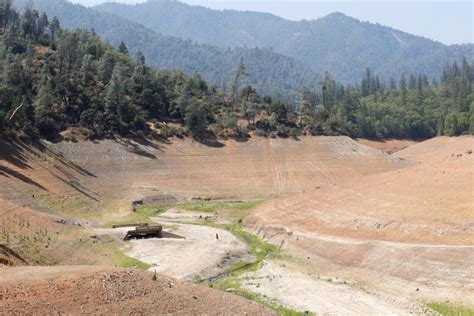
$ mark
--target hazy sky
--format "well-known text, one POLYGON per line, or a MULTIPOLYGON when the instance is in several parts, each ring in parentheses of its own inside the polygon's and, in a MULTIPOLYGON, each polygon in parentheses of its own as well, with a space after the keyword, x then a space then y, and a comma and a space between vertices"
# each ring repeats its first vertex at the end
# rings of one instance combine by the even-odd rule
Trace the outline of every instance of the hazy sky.
MULTIPOLYGON (((429 1, 425 0, 412 1, 404 0, 346 0, 342 1, 318 0, 298 0, 294 1, 286 0, 275 1, 267 0, 182 0, 182 2, 218 9, 231 9, 267 12, 289 19, 296 20, 306 19, 311 20, 338 11, 362 20, 390 26, 403 31, 433 39, 447 44, 466 43, 474 43, 474 26, 473 22, 474 10, 473 0, 450 1, 433 0, 429 1)), ((78 3, 88 4, 100 2, 106 2, 106 0, 71 0, 78 3)), ((120 0, 119 2, 133 3, 145 2, 145 0, 120 0)))

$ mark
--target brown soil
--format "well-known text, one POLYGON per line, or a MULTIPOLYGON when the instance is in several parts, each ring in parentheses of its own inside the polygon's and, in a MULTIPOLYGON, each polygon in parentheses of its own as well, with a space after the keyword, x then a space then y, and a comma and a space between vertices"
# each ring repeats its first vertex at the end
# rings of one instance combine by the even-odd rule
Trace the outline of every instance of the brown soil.
POLYGON ((304 137, 300 140, 252 138, 246 142, 226 141, 209 145, 200 144, 188 139, 164 143, 124 140, 49 144, 45 143, 29 144, 19 141, 0 143, 0 197, 22 207, 43 211, 55 210, 74 219, 86 215, 94 217, 101 210, 113 210, 114 216, 120 215, 118 211, 130 211, 130 202, 144 197, 168 194, 183 198, 202 196, 217 198, 273 197, 278 195, 312 190, 316 188, 338 184, 350 178, 397 169, 410 163, 359 144, 347 137, 304 137))
MULTIPOLYGON (((386 280, 380 286, 389 285, 389 276, 434 289, 429 293, 423 292, 430 297, 472 298, 474 267, 474 155, 469 153, 474 146, 474 137, 447 138, 443 137, 414 145, 397 153, 401 158, 419 161, 418 164, 397 170, 358 178, 336 186, 272 200, 256 209, 248 221, 260 234, 279 245, 283 243, 296 254, 307 256, 324 266, 342 266, 345 273, 359 276, 371 275, 372 281, 383 275, 386 280)), ((396 287, 398 291, 406 291, 406 288, 396 287)))
POLYGON ((470 136, 452 137, 442 136, 444 137, 438 137, 422 142, 398 152, 397 152, 396 156, 414 161, 427 162, 434 162, 438 161, 443 162, 457 161, 457 158, 473 156, 474 147, 474 137, 470 136))
POLYGON ((64 217, 19 206, 0 198, 0 257, 5 265, 47 265, 60 264, 64 265, 75 264, 115 264, 108 254, 110 247, 119 244, 110 240, 102 239, 91 239, 88 232, 92 225, 90 221, 68 219, 64 217), (1 251, 2 245, 12 251, 1 251), (14 253, 18 255, 21 259, 15 257, 14 253))
POLYGON ((474 184, 473 180, 474 170, 474 154, 466 154, 474 144, 474 137, 464 137, 455 139, 445 138, 430 141, 426 144, 421 143, 397 154, 401 156, 417 156, 417 147, 423 155, 426 147, 430 148, 434 145, 445 148, 446 152, 440 152, 438 158, 401 169, 355 179, 336 186, 322 188, 317 190, 272 200, 254 211, 254 220, 263 220, 266 224, 279 225, 321 233, 365 239, 375 239, 406 242, 416 242, 474 245, 474 217, 474 184))
POLYGON ((358 139, 357 141, 358 143, 372 148, 377 149, 390 154, 397 152, 415 144, 417 142, 410 140, 406 140, 392 139, 380 141, 369 140, 365 139, 358 139))
POLYGON ((197 143, 191 140, 175 140, 171 143, 141 142, 126 140, 50 144, 46 142, 30 144, 18 140, 0 143, 0 220, 5 231, 18 246, 20 240, 34 239, 41 231, 47 231, 46 242, 34 242, 34 249, 27 253, 25 259, 32 263, 65 264, 106 263, 102 257, 99 261, 93 256, 70 255, 79 253, 78 248, 88 248, 73 241, 83 239, 81 228, 92 225, 93 221, 108 222, 131 211, 131 202, 147 196, 162 196, 166 194, 186 199, 194 196, 217 197, 267 197, 294 192, 300 192, 343 182, 348 178, 390 170, 406 166, 407 162, 361 145, 346 137, 304 137, 300 140, 253 138, 246 142, 226 141, 213 147, 197 143), (54 240, 64 239, 64 231, 70 235, 70 241, 65 244, 54 240), (68 225, 59 225, 54 222, 64 218, 68 225), (81 223, 80 227, 71 223, 81 223))
POLYGON ((98 194, 102 200, 113 200, 115 204, 124 199, 130 200, 147 195, 168 194, 187 197, 204 196, 215 198, 228 198, 265 197, 310 190, 320 187, 339 183, 347 178, 396 169, 406 165, 404 161, 394 158, 357 143, 346 137, 305 137, 298 141, 290 139, 271 139, 253 138, 246 142, 226 141, 215 147, 203 145, 190 140, 176 140, 171 144, 149 144, 145 146, 108 141, 102 141, 96 144, 89 142, 55 144, 53 148, 97 176, 97 178, 85 178, 83 185, 98 194))
MULTIPOLYGON (((277 197, 255 210, 246 221, 260 235, 304 259, 308 266, 331 276, 338 276, 409 297, 434 300, 463 300, 472 303, 474 278, 474 200, 474 141, 473 137, 437 138, 400 150, 407 142, 391 141, 382 144, 364 141, 356 142, 346 137, 304 137, 299 140, 253 138, 246 142, 227 141, 209 146, 189 140, 175 140, 171 143, 136 142, 129 140, 48 144, 26 144, 20 141, 0 143, 0 202, 1 244, 9 235, 8 249, 0 253, 1 258, 14 265, 27 264, 111 264, 100 250, 101 241, 88 238, 92 228, 130 212, 132 201, 148 196, 170 195, 182 199, 198 196, 216 198, 277 197), (397 152, 391 156, 382 150, 397 152)), ((93 301, 86 307, 85 313, 122 312, 115 304, 131 312, 121 300, 96 302, 106 291, 96 297, 88 296, 84 286, 75 292, 67 285, 75 283, 90 287, 106 273, 117 274, 116 279, 125 278, 130 285, 147 274, 117 270, 92 270, 72 276, 59 267, 53 279, 42 275, 51 269, 37 273, 43 281, 34 282, 27 278, 18 289, 10 283, 4 287, 24 308, 32 308, 38 302, 38 313, 48 314, 46 302, 68 305, 78 293, 78 302, 93 301), (43 301, 35 301, 34 292, 46 295, 43 301), (59 282, 57 287, 48 288, 50 282, 59 282), (62 288, 65 298, 58 294, 62 288)), ((155 309, 162 301, 149 295, 158 295, 151 289, 144 292, 132 284, 139 294, 130 298, 124 293, 127 302, 137 302, 135 311, 140 312, 140 303, 155 309)), ((180 307, 184 312, 196 313, 194 299, 186 301, 180 307)), ((0 302, 15 312, 14 299, 5 300, 3 295, 0 302)), ((220 305, 210 304, 208 312, 220 311, 220 305)), ((0 277, 14 274, 0 272, 0 277)))
MULTIPOLYGON (((221 144, 203 145, 190 140, 174 140, 172 144, 139 142, 128 140, 50 144, 46 142, 31 144, 18 140, 0 143, 0 219, 2 226, 1 242, 6 247, 2 254, 2 263, 10 265, 39 264, 111 264, 101 246, 101 238, 92 240, 89 236, 95 221, 104 222, 130 211, 132 201, 148 196, 168 194, 182 198, 197 196, 214 197, 266 197, 312 189, 341 182, 349 175, 356 176, 400 168, 405 162, 360 145, 346 137, 306 137, 299 140, 267 139, 255 138, 245 142, 226 141, 221 144)), ((65 295, 53 291, 41 300, 45 284, 32 282, 18 288, 5 285, 9 293, 27 293, 28 297, 13 304, 13 300, 20 297, 13 295, 5 311, 35 311, 42 314, 61 311, 60 304, 71 301, 73 296, 85 293, 57 285, 65 295)), ((193 301, 181 304, 181 310, 193 312, 192 306, 200 306, 193 301)), ((121 303, 104 305, 110 311, 120 310, 121 303)), ((213 305, 211 298, 206 311, 219 312, 220 308, 213 305)), ((84 312, 100 313, 106 309, 90 310, 84 312)), ((23 270, 15 270, 16 275, 23 270)))
POLYGON ((49 215, 32 211, 26 208, 20 207, 0 198, 0 224, 1 228, 0 235, 0 246, 4 246, 4 251, 0 251, 0 255, 4 260, 3 264, 10 265, 20 265, 40 263, 47 263, 42 261, 42 255, 35 256, 34 253, 39 253, 39 249, 46 254, 50 244, 50 232, 54 237, 58 227, 53 223, 53 219, 49 215), (43 233, 45 229, 49 229, 48 237, 43 233))
POLYGON ((272 312, 252 302, 237 296, 191 284, 183 283, 173 279, 158 275, 154 281, 152 273, 110 268, 86 266, 60 266, 56 267, 34 267, 0 268, 0 314, 7 315, 19 314, 26 315, 72 314, 95 315, 102 315, 106 314, 121 315, 180 314, 231 314, 272 315, 272 312))

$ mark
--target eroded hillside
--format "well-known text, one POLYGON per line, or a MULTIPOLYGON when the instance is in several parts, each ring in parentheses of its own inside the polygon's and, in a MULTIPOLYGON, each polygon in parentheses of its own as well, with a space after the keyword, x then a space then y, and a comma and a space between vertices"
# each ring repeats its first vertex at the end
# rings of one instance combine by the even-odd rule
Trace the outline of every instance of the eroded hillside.
POLYGON ((83 227, 94 227, 129 214, 132 201, 144 198, 167 195, 180 200, 187 200, 193 197, 234 198, 270 197, 313 190, 319 187, 330 187, 355 177, 397 169, 410 164, 405 161, 358 144, 347 137, 306 137, 300 140, 254 138, 246 142, 225 141, 218 147, 206 146, 190 140, 176 140, 170 143, 142 142, 142 144, 129 140, 106 140, 97 142, 61 143, 26 143, 19 140, 1 142, 0 179, 0 196, 3 205, 0 214, 3 231, 3 240, 19 251, 28 263, 104 263, 111 261, 106 258, 96 258, 87 251, 71 253, 74 249, 87 249, 89 240, 83 231, 83 227))
POLYGON ((305 137, 300 140, 253 138, 246 142, 226 141, 214 147, 203 145, 191 140, 176 140, 171 143, 138 143, 128 140, 109 140, 90 142, 46 144, 40 148, 22 143, 2 143, 3 158, 1 162, 3 180, 0 186, 1 197, 28 205, 36 204, 33 199, 41 200, 36 205, 48 205, 50 195, 55 195, 54 206, 62 207, 61 200, 67 205, 72 198, 86 210, 95 211, 104 205, 128 208, 132 200, 151 195, 170 194, 188 198, 195 196, 222 198, 270 197, 290 193, 295 193, 338 184, 349 178, 393 170, 410 165, 405 161, 359 144, 349 137, 305 137), (18 194, 22 190, 30 194, 18 194))
POLYGON ((275 314, 269 310, 242 298, 195 285, 184 283, 162 276, 157 276, 155 280, 146 272, 101 267, 81 266, 65 266, 63 267, 41 267, 13 268, 9 270, 0 270, 0 290, 6 294, 0 300, 0 306, 2 313, 39 315, 60 313, 69 314, 171 314, 175 313, 217 315, 226 313, 230 310, 235 314, 269 315, 275 314), (31 297, 25 297, 24 293, 28 293, 31 297))
POLYGON ((382 287, 393 287, 413 295, 435 298, 450 297, 455 300, 472 299, 474 267, 474 222, 473 179, 474 171, 473 138, 468 136, 456 138, 441 137, 417 144, 396 153, 396 156, 419 161, 414 165, 401 169, 359 178, 334 186, 272 200, 255 210, 249 221, 261 235, 298 253, 304 253, 320 264, 338 266, 341 274, 354 274, 368 282, 376 283, 382 287), (381 274, 385 275, 383 283, 377 280, 381 274), (425 288, 418 293, 412 292, 419 287, 425 288), (405 285, 402 289, 397 283, 401 280, 405 285))
MULTIPOLYGON (((267 280, 271 271, 283 271, 278 281, 257 283, 244 279, 242 285, 255 292, 272 295, 282 304, 295 307, 314 306, 316 311, 336 311, 330 304, 347 304, 337 293, 360 296, 356 304, 346 311, 368 310, 383 303, 387 310, 423 311, 409 306, 412 299, 424 301, 443 300, 472 304, 473 246, 473 137, 442 137, 416 144, 395 141, 385 143, 357 142, 345 137, 304 137, 300 139, 271 139, 255 137, 246 142, 224 141, 209 146, 187 139, 175 139, 171 142, 155 142, 118 139, 114 140, 30 144, 15 140, 1 144, 0 216, 3 244, 8 235, 8 247, 0 251, 0 258, 12 265, 46 264, 95 264, 118 265, 116 247, 120 246, 121 231, 100 228, 133 214, 131 202, 145 198, 163 198, 185 202, 192 198, 229 199, 259 198, 269 200, 251 212, 244 222, 254 233, 276 245, 295 259, 282 263, 266 261, 262 268, 245 277, 267 280), (315 296, 321 303, 309 305, 296 298, 278 296, 281 291, 296 286, 291 275, 297 275, 308 292, 314 286, 328 289, 327 296, 315 296), (326 286, 324 280, 335 279, 345 283, 343 290, 338 283, 326 286)), ((172 216, 187 220, 190 215, 178 206, 155 219, 164 222, 185 235, 194 231, 172 216)), ((163 263, 161 257, 149 257, 158 242, 137 243, 125 253, 139 260, 163 263), (145 253, 141 250, 144 246, 152 247, 145 253)), ((212 249, 218 245, 215 235, 225 238, 224 232, 202 229, 208 237, 189 236, 188 248, 198 241, 212 240, 212 249)), ((193 219, 198 222, 205 216, 227 224, 226 211, 211 214, 195 213, 193 219)), ((180 242, 169 243, 168 267, 173 267, 172 253, 180 242)), ((212 260, 228 257, 224 250, 212 260)), ((178 275, 188 277, 189 270, 180 270, 178 275)))

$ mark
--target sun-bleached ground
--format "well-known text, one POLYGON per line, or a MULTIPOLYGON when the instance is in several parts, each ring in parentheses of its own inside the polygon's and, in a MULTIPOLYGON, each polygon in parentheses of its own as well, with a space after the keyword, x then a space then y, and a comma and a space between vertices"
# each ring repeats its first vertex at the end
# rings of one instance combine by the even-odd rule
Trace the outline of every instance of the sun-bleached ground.
POLYGON ((397 299, 393 297, 384 297, 372 294, 344 283, 329 279, 323 280, 314 275, 310 275, 286 268, 284 264, 266 261, 260 269, 255 272, 249 272, 242 276, 244 288, 259 294, 275 299, 278 303, 300 311, 310 311, 319 315, 409 315, 414 313, 419 314, 428 312, 421 305, 402 299, 397 299))
POLYGON ((396 153, 401 158, 414 160, 416 164, 405 168, 356 179, 335 186, 272 200, 255 209, 247 222, 261 236, 279 245, 283 243, 288 250, 297 255, 310 257, 314 263, 340 273, 408 295, 415 295, 423 299, 439 300, 448 299, 462 303, 474 304, 472 299, 474 291, 474 198, 474 137, 467 136, 455 138, 441 137, 417 144, 396 153), (410 293, 417 288, 424 288, 416 293, 410 293))
MULTIPOLYGON (((104 223, 129 215, 132 201, 147 196, 169 194, 184 199, 197 196, 220 198, 264 197, 270 201, 256 208, 244 222, 259 236, 278 245, 293 256, 305 259, 304 268, 315 270, 326 278, 338 278, 349 282, 340 289, 344 295, 337 297, 333 282, 328 282, 327 295, 314 310, 322 311, 349 304, 349 298, 357 298, 353 310, 362 311, 362 307, 392 306, 395 310, 418 311, 401 302, 379 297, 375 293, 389 293, 416 302, 449 300, 454 303, 473 305, 474 229, 474 153, 474 137, 465 136, 453 138, 440 137, 403 148, 407 142, 394 142, 382 145, 369 142, 358 143, 346 137, 304 137, 299 140, 253 138, 247 142, 224 141, 221 147, 210 147, 188 140, 176 140, 170 144, 161 143, 139 144, 125 140, 50 144, 41 147, 20 143, 0 144, 0 222, 15 236, 33 237, 45 229, 52 234, 67 232, 70 240, 46 239, 40 242, 40 253, 66 264, 81 262, 100 262, 87 247, 79 247, 72 239, 80 239, 104 223), (370 290, 369 298, 361 294, 361 288, 370 290), (67 224, 55 222, 65 217, 67 224)), ((245 245, 226 232, 215 228, 179 223, 194 220, 196 216, 174 209, 157 220, 179 235, 186 235, 186 240, 157 241, 153 239, 132 241, 123 249, 130 255, 158 266, 150 268, 181 278, 191 278, 197 274, 211 276, 245 255, 245 245)), ((313 286, 323 293, 325 289, 319 279, 311 279, 313 274, 287 266, 284 271, 271 269, 282 274, 280 289, 284 290, 287 280, 301 280, 303 290, 313 286)), ((278 299, 284 299, 269 285, 259 289, 278 299)), ((303 307, 307 299, 302 295, 301 300, 288 302, 303 307)), ((268 271, 262 270, 257 277, 266 277, 268 271)), ((114 236, 119 239, 119 233, 107 231, 114 236)))

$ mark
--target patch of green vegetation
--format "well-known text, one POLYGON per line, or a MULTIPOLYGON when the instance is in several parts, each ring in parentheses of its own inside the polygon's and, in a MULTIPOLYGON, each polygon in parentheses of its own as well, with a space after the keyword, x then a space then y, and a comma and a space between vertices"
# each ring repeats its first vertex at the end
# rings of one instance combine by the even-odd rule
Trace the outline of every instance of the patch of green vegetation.
POLYGON ((277 302, 263 295, 247 290, 241 288, 240 281, 240 276, 246 272, 255 271, 259 268, 264 260, 270 258, 278 258, 282 256, 281 251, 278 247, 262 240, 258 237, 244 230, 240 224, 221 225, 206 223, 210 226, 222 228, 228 230, 239 239, 243 241, 248 245, 249 253, 255 257, 255 260, 251 262, 244 261, 240 261, 234 264, 226 270, 218 280, 213 283, 208 279, 199 278, 196 281, 202 284, 207 284, 215 288, 234 293, 268 307, 272 309, 281 315, 289 316, 308 315, 313 315, 312 313, 295 311, 282 306, 277 302))
POLYGON ((96 220, 100 218, 101 214, 99 211, 100 207, 89 199, 79 195, 64 196, 47 192, 32 191, 33 198, 42 206, 46 208, 53 213, 70 218, 79 219, 79 218, 83 219, 96 220))
POLYGON ((229 278, 225 278, 221 279, 214 284, 213 287, 218 288, 227 292, 231 292, 263 305, 276 311, 279 315, 288 316, 313 315, 313 313, 296 311, 282 306, 273 300, 260 294, 249 291, 241 288, 238 278, 234 277, 229 278))
MULTIPOLYGON (((240 261, 234 264, 226 270, 221 278, 213 283, 209 280, 197 275, 194 279, 194 282, 207 285, 212 287, 231 292, 264 305, 276 311, 278 314, 291 316, 302 315, 312 315, 311 313, 295 311, 284 307, 264 296, 241 288, 240 283, 239 276, 246 272, 258 270, 264 259, 271 258, 279 258, 281 255, 281 250, 276 246, 266 242, 254 235, 244 230, 238 218, 234 218, 234 224, 216 224, 211 218, 203 218, 200 225, 203 225, 226 229, 248 245, 249 251, 255 258, 253 262, 240 261)), ((248 201, 206 201, 179 205, 179 207, 190 211, 213 212, 219 210, 242 211, 250 210, 264 201, 262 200, 250 200, 248 201)), ((127 217, 122 219, 118 222, 109 223, 109 225, 132 222, 151 223, 150 218, 166 211, 170 206, 164 206, 157 208, 141 207, 127 217)), ((113 259, 119 266, 128 268, 149 269, 150 265, 131 258, 127 256, 117 248, 113 248, 112 253, 113 259)))
POLYGON ((444 316, 474 316, 474 309, 472 308, 468 308, 461 306, 457 306, 445 303, 439 302, 432 302, 427 304, 428 307, 444 316))
POLYGON ((130 223, 144 223, 153 224, 151 218, 160 214, 166 211, 170 206, 151 207, 143 206, 145 207, 140 207, 135 210, 119 220, 109 222, 104 226, 111 227, 112 225, 116 225, 130 223))
POLYGON ((255 256, 256 262, 261 263, 265 258, 269 257, 273 257, 282 251, 276 246, 270 243, 266 242, 262 240, 258 237, 246 231, 239 225, 233 224, 235 225, 221 225, 228 230, 238 238, 243 241, 248 245, 250 253, 255 256))
POLYGON ((186 210, 193 211, 210 212, 214 212, 218 210, 223 210, 240 211, 249 210, 257 206, 264 201, 259 199, 257 200, 233 201, 204 201, 194 202, 187 204, 180 205, 180 207, 186 210))
POLYGON ((125 268, 132 268, 144 270, 150 269, 151 265, 145 263, 127 256, 119 249, 116 247, 111 247, 110 252, 111 260, 120 267, 125 268))

